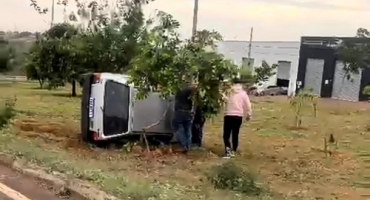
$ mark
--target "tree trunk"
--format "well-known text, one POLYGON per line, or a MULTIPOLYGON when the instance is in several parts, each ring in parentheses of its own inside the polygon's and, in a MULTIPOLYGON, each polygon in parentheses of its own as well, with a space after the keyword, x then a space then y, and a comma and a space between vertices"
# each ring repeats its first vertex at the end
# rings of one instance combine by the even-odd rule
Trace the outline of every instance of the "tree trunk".
POLYGON ((44 82, 45 81, 40 79, 38 80, 40 88, 41 89, 45 88, 43 87, 44 83, 44 82))
POLYGON ((76 82, 74 79, 72 82, 72 97, 76 97, 77 96, 76 87, 76 82))

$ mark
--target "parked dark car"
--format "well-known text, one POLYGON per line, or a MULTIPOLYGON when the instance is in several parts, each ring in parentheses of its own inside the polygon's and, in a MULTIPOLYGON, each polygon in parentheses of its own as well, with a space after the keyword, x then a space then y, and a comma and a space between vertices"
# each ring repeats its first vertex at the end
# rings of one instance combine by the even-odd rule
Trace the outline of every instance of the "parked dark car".
POLYGON ((264 95, 272 96, 283 95, 287 95, 288 91, 288 88, 286 87, 272 86, 268 86, 267 89, 262 90, 258 95, 261 96, 266 96, 264 95))

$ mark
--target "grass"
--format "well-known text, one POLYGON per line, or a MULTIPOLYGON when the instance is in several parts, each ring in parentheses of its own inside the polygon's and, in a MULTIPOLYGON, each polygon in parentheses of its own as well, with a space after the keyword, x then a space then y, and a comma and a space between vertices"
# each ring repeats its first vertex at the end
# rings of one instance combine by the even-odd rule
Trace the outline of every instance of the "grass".
POLYGON ((17 96, 16 110, 19 112, 11 127, 0 131, 0 151, 8 153, 31 161, 52 171, 59 171, 83 179, 91 181, 102 189, 123 199, 127 198, 140 200, 152 198, 165 200, 180 199, 300 199, 359 199, 369 189, 354 188, 366 185, 364 165, 366 161, 358 154, 370 150, 366 137, 370 132, 369 112, 370 106, 365 103, 354 103, 331 100, 320 100, 317 118, 313 117, 309 108, 305 110, 301 128, 294 128, 294 113, 285 97, 265 97, 253 98, 254 113, 252 121, 243 124, 240 137, 240 156, 234 159, 231 164, 219 158, 222 152, 222 117, 217 117, 208 121, 205 128, 205 146, 208 152, 193 152, 187 157, 169 154, 159 151, 154 156, 142 155, 140 147, 134 147, 129 154, 123 149, 110 148, 106 149, 94 148, 81 142, 79 138, 79 114, 80 99, 67 97, 69 90, 63 89, 52 91, 35 89, 37 85, 29 83, 13 83, 9 84, 0 82, 0 101, 17 96), (328 158, 323 152, 323 138, 332 133, 338 141, 338 150, 328 158), (262 188, 257 196, 249 194, 249 177, 253 175, 253 187, 262 188))

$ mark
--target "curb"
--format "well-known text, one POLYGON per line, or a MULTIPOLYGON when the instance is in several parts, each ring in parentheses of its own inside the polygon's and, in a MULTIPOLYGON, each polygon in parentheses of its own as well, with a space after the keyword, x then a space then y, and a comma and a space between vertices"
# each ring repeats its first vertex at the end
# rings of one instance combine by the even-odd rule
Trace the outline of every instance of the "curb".
POLYGON ((62 195, 69 196, 79 199, 88 200, 119 200, 119 199, 100 190, 88 182, 74 178, 67 178, 67 176, 61 173, 57 172, 53 172, 53 174, 49 174, 42 168, 31 164, 21 159, 16 159, 9 155, 0 152, 0 165, 5 166, 23 174, 26 176, 39 180, 47 184, 57 191, 62 195))

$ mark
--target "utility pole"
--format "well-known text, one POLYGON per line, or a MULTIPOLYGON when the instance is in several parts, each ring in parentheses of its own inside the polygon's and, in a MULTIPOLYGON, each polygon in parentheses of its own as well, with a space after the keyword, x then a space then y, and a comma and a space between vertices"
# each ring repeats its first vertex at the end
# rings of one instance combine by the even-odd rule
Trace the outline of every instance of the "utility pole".
POLYGON ((252 65, 251 64, 251 51, 252 47, 253 33, 253 27, 251 27, 250 33, 250 37, 248 49, 248 66, 252 65))
POLYGON ((52 0, 52 5, 51 18, 51 28, 53 26, 54 22, 54 14, 55 0, 52 0))
POLYGON ((192 31, 192 40, 194 41, 197 30, 198 14, 199 0, 194 0, 193 18, 192 31))
MULTIPOLYGON (((194 0, 193 17, 192 31, 191 40, 193 42, 195 41, 195 37, 197 32, 198 13, 199 1, 200 0, 194 0)), ((187 78, 186 78, 188 82, 193 83, 194 81, 193 76, 194 75, 189 72, 191 71, 188 71, 187 76, 187 78)))

